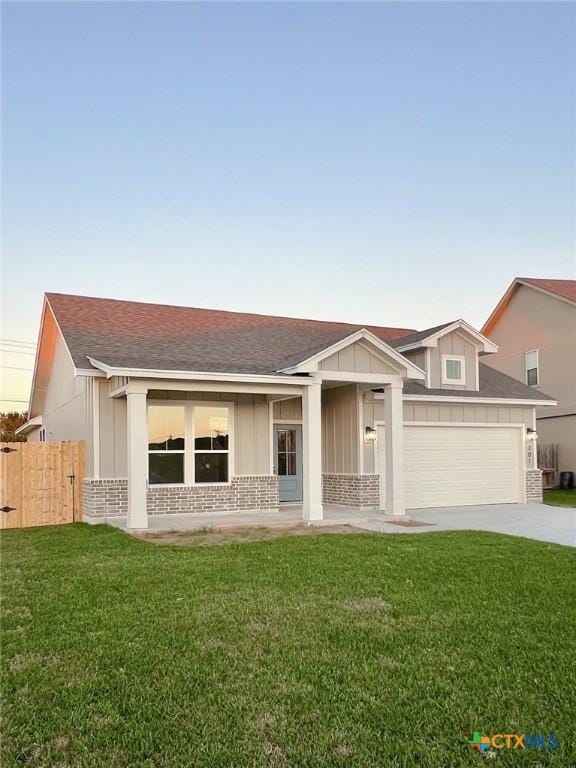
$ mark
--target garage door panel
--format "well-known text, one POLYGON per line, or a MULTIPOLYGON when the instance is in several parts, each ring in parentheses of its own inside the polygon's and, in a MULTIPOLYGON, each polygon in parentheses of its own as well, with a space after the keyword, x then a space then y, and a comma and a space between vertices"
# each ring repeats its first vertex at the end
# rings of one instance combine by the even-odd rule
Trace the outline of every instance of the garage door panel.
MULTIPOLYGON (((466 427, 406 426, 404 432, 405 499, 407 508, 468 505, 492 503, 515 503, 522 500, 520 430, 514 427, 466 427)), ((379 426, 377 448, 379 468, 385 466, 384 428, 379 426)), ((385 478, 383 469, 381 473, 381 494, 385 500, 385 478)))

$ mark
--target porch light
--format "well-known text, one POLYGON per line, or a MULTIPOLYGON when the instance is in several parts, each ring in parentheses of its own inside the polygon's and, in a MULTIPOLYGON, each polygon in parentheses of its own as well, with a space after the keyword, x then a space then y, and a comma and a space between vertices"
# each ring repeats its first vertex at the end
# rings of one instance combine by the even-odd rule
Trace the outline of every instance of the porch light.
POLYGON ((377 433, 375 429, 369 426, 365 426, 364 433, 364 442, 375 442, 377 437, 377 433))
POLYGON ((531 428, 527 428, 527 433, 526 438, 527 440, 536 441, 538 437, 536 430, 531 428))

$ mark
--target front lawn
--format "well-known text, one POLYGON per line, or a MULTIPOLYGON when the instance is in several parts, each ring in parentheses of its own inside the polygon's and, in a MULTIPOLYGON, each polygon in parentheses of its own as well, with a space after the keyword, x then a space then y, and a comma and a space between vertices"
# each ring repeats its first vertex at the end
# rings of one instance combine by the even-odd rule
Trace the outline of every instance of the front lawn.
POLYGON ((569 507, 576 507, 576 489, 568 489, 566 490, 554 489, 552 490, 545 490, 543 493, 543 499, 545 504, 556 506, 569 507))
POLYGON ((465 743, 470 733, 556 733, 561 746, 553 751, 499 752, 494 765, 567 766, 575 764, 576 549, 486 533, 458 532, 405 535, 323 535, 183 548, 140 541, 109 527, 75 525, 2 533, 3 653, 3 727, 2 766, 101 768, 220 768, 348 766, 398 768, 482 765, 485 760, 465 743))

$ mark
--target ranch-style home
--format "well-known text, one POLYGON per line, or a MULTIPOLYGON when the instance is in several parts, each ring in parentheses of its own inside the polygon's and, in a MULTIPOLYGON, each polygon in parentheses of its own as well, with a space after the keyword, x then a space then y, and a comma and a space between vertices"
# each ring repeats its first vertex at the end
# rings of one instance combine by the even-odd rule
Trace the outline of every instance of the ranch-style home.
POLYGON ((521 502, 541 499, 541 476, 535 462, 535 408, 556 404, 549 396, 483 363, 483 359, 497 352, 497 345, 461 319, 421 331, 141 303, 49 293, 45 296, 30 404, 30 418, 21 430, 35 441, 85 440, 88 472, 83 487, 84 518, 91 521, 126 515, 129 529, 147 528, 149 516, 176 513, 270 511, 284 504, 300 504, 304 521, 322 520, 324 505, 339 505, 403 516, 406 509, 521 502))

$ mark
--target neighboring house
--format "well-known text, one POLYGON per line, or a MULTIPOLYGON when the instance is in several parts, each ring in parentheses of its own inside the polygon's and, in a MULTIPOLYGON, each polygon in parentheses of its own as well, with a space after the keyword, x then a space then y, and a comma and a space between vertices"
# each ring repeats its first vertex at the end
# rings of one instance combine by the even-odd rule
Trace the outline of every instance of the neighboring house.
POLYGON ((461 319, 423 331, 277 317, 54 294, 45 297, 30 405, 30 421, 22 429, 34 440, 86 440, 88 474, 83 487, 84 518, 97 520, 113 515, 127 515, 128 528, 145 528, 150 514, 220 511, 271 510, 281 502, 301 503, 304 520, 322 520, 324 504, 339 504, 402 515, 406 508, 521 502, 541 499, 541 478, 534 461, 535 406, 555 403, 551 398, 480 362, 479 356, 496 354, 497 346, 461 319))
POLYGON ((516 277, 484 325, 482 333, 498 345, 498 352, 486 359, 487 364, 529 385, 534 392, 545 392, 557 399, 557 405, 536 410, 538 439, 541 444, 555 444, 559 445, 558 458, 560 471, 576 471, 576 280, 555 280, 516 277))

